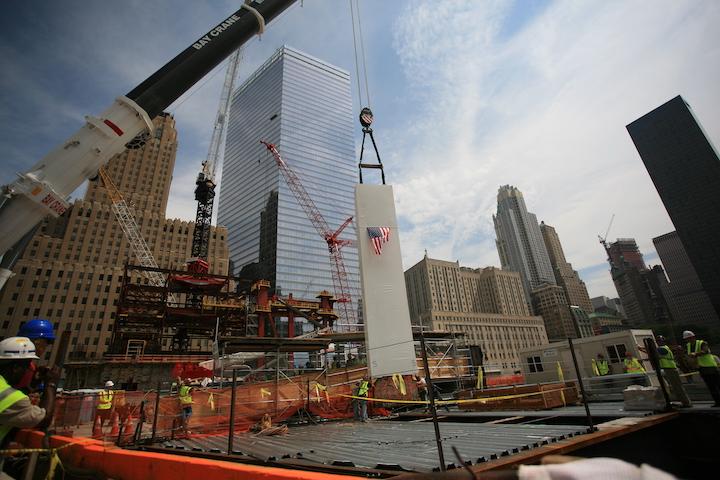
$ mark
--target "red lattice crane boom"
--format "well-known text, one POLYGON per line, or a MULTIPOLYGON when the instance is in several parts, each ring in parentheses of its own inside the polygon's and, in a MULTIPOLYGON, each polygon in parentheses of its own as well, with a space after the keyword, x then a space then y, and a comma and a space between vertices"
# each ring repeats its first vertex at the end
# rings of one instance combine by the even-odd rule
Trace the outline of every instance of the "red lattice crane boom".
POLYGON ((339 228, 333 231, 306 190, 299 177, 283 160, 275 145, 267 142, 261 141, 272 154, 280 171, 293 194, 301 207, 317 231, 327 244, 331 262, 331 270, 339 316, 344 322, 347 330, 357 325, 356 316, 344 261, 341 251, 342 247, 354 243, 349 240, 343 240, 338 237, 352 220, 352 216, 347 219, 339 228))

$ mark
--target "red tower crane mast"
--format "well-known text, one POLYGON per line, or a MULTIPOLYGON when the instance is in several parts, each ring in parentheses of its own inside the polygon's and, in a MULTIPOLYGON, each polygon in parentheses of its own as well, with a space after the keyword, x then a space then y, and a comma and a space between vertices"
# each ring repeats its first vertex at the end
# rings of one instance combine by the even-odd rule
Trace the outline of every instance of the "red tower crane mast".
POLYGON ((285 163, 274 144, 261 141, 272 154, 280 171, 293 194, 301 207, 317 231, 327 244, 331 263, 331 269, 336 299, 336 306, 340 311, 339 317, 343 320, 348 329, 357 324, 355 312, 349 285, 347 273, 341 251, 342 247, 354 243, 350 240, 343 240, 338 237, 352 220, 352 216, 346 219, 337 230, 333 231, 306 190, 300 179, 290 166, 285 163))

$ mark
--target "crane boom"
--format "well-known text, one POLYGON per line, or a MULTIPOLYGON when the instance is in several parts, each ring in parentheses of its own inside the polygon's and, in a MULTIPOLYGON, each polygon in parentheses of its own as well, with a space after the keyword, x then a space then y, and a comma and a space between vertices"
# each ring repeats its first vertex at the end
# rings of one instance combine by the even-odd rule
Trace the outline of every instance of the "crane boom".
POLYGON ((84 181, 97 175, 98 170, 137 136, 145 131, 152 132, 151 119, 161 112, 234 51, 257 33, 262 33, 266 24, 290 6, 296 0, 265 0, 245 3, 235 12, 194 42, 164 66, 126 95, 120 97, 98 117, 86 116, 86 124, 65 142, 52 151, 11 184, 4 187, 2 193, 9 198, 0 209, 0 255, 4 254, 48 214, 56 217, 63 214, 69 206, 67 199, 84 181))
MULTIPOLYGON (((104 168, 101 167, 98 173, 100 178, 104 185, 112 203, 112 209, 120 226, 123 231, 132 251, 136 257, 141 266, 159 269, 159 267, 147 244, 141 234, 136 220, 132 212, 120 191, 114 184, 104 168)), ((165 278, 159 271, 143 271, 143 275, 147 277, 150 283, 155 286, 161 287, 165 287, 165 278)), ((176 300, 172 296, 171 301, 176 300)))
POLYGON ((226 121, 229 111, 232 92, 242 54, 242 47, 230 56, 221 95, 220 101, 206 160, 202 164, 202 168, 196 180, 195 198, 198 203, 194 228, 190 264, 191 270, 200 272, 207 271, 207 262, 200 262, 196 259, 201 259, 207 261, 216 183, 215 178, 216 169, 221 157, 221 152, 226 128, 226 121))
POLYGON ((260 141, 271 153, 288 186, 306 215, 317 231, 327 244, 331 262, 331 270, 337 303, 341 313, 340 317, 344 319, 347 328, 353 325, 357 325, 356 316, 344 261, 341 251, 341 247, 351 244, 351 241, 339 239, 339 236, 348 224, 352 221, 352 217, 348 218, 337 230, 333 231, 308 193, 300 179, 291 167, 287 165, 274 145, 268 142, 260 141))

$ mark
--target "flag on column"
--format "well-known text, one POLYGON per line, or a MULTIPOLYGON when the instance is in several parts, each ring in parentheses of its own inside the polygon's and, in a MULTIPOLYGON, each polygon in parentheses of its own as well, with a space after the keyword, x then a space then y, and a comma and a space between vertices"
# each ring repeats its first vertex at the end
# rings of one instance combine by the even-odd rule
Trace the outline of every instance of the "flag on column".
POLYGON ((390 237, 390 227, 367 227, 367 232, 370 239, 373 245, 375 253, 379 256, 382 252, 382 244, 388 242, 390 237))

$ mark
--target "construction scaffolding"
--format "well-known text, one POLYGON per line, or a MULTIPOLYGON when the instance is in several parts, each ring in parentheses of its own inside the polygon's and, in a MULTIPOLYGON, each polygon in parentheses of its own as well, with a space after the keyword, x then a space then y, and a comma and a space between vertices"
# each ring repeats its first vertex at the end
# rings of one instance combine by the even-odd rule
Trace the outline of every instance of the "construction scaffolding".
MULTIPOLYGON (((212 355, 214 345, 223 354, 244 351, 263 351, 264 347, 258 350, 256 345, 267 345, 273 338, 287 346, 287 340, 308 332, 308 322, 319 328, 331 326, 337 317, 333 308, 334 299, 326 290, 319 293, 316 301, 294 298, 290 294, 286 299, 270 295, 270 282, 263 280, 256 282, 247 294, 239 294, 236 287, 242 280, 236 277, 131 265, 126 265, 124 272, 115 324, 109 354, 135 358, 151 355, 212 355), (160 284, 145 283, 142 278, 149 272, 162 278, 160 284), (186 298, 199 297, 203 300, 198 303, 187 303, 186 298)), ((295 343, 303 344, 302 338, 295 343)))

